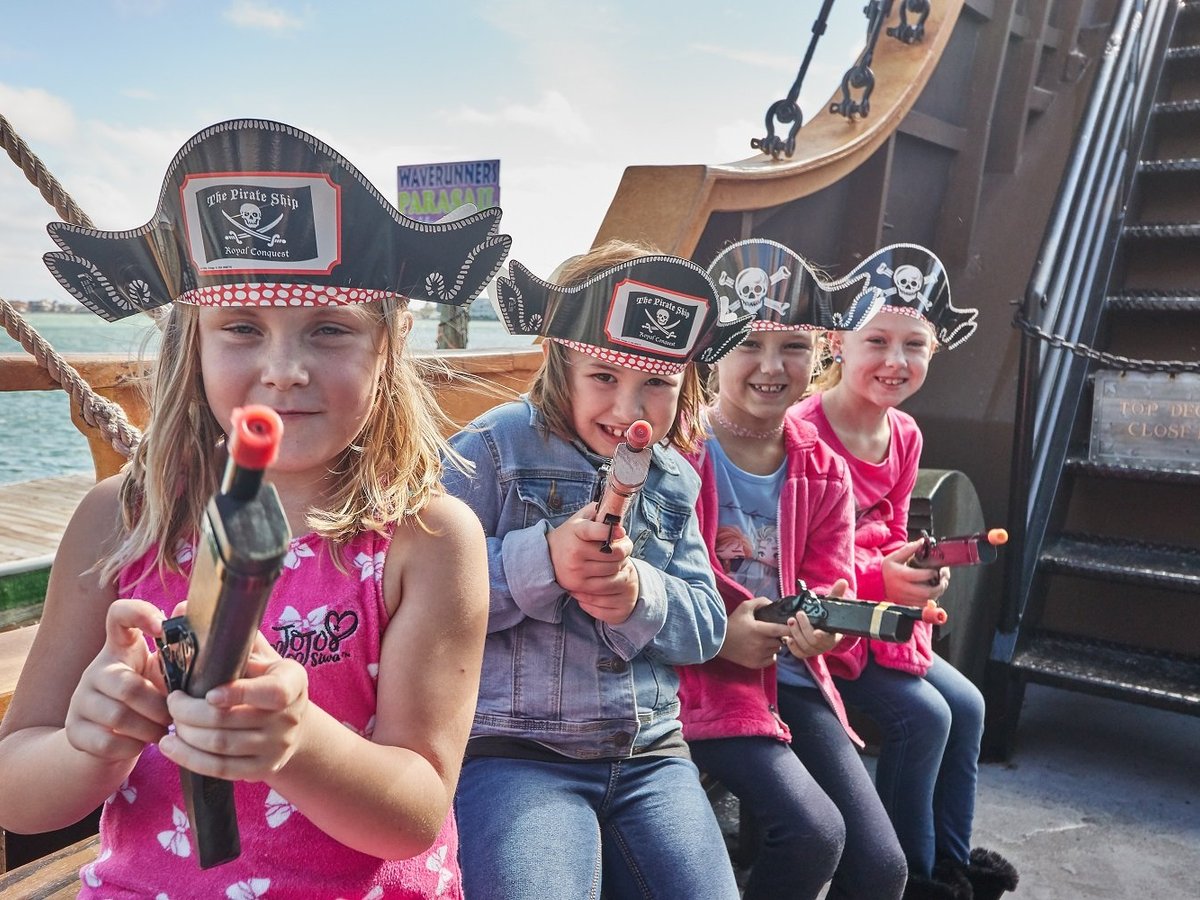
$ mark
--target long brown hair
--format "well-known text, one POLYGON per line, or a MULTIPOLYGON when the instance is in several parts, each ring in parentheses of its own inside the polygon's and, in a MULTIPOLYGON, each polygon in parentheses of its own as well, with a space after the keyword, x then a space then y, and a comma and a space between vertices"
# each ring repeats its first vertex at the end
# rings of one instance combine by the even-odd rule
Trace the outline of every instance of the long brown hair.
MULTIPOLYGON (((575 436, 570 414, 572 403, 569 389, 567 348, 551 339, 545 348, 545 356, 529 390, 530 403, 542 414, 549 431, 569 440, 575 436)), ((565 288, 584 282, 600 271, 642 256, 661 255, 662 251, 648 244, 619 240, 610 240, 583 254, 569 258, 555 270, 550 280, 565 288)), ((682 371, 681 387, 674 421, 666 436, 668 442, 684 453, 697 450, 702 435, 700 418, 703 396, 701 381, 695 363, 688 363, 682 371)))

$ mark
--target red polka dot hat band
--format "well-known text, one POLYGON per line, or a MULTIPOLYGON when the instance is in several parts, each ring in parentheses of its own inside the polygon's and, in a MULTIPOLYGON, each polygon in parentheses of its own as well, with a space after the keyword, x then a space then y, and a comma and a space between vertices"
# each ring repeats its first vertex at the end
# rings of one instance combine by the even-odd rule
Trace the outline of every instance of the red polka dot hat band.
POLYGON ((496 207, 437 224, 419 223, 400 214, 347 159, 312 135, 280 122, 242 119, 218 123, 196 134, 180 149, 167 170, 155 215, 147 225, 128 231, 101 231, 57 222, 47 228, 61 251, 44 255, 46 264, 61 284, 92 311, 111 321, 175 301, 208 305, 309 305, 361 303, 393 295, 458 306, 474 299, 501 268, 511 239, 497 233, 502 212, 496 207))
POLYGON ((541 335, 588 354, 630 368, 660 374, 678 373, 690 361, 714 363, 744 338, 749 328, 749 316, 723 318, 715 288, 705 271, 689 260, 667 255, 644 256, 605 269, 581 284, 565 287, 539 279, 517 261, 510 262, 508 275, 497 281, 497 304, 508 332, 515 335, 541 335))

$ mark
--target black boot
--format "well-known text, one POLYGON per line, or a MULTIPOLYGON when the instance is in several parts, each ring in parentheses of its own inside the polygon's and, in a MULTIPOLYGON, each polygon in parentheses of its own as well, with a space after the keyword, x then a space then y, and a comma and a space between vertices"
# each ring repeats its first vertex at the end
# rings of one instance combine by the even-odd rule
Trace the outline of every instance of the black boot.
POLYGON ((965 870, 965 874, 973 889, 974 900, 998 900, 1005 891, 1013 891, 1017 886, 1019 878, 1015 867, 998 853, 977 847, 971 850, 968 865, 965 870))
POLYGON ((935 866, 931 877, 927 878, 910 872, 903 895, 903 900, 973 900, 974 895, 966 874, 966 869, 962 864, 949 860, 940 860, 935 866))

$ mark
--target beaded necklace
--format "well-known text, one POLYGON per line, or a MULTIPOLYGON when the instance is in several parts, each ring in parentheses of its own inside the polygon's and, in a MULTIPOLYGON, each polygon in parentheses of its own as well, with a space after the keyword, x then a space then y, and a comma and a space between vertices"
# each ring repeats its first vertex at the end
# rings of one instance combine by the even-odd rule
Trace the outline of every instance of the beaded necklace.
POLYGON ((783 420, 771 430, 763 431, 757 431, 739 426, 730 421, 720 410, 719 403, 708 407, 708 411, 716 422, 733 435, 742 438, 765 440, 777 437, 782 433, 784 425, 783 420))

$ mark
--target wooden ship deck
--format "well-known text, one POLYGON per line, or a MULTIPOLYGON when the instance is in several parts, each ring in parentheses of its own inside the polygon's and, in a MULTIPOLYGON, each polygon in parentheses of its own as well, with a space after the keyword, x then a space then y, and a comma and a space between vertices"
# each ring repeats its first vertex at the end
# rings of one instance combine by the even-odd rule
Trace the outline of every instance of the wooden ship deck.
POLYGON ((35 565, 53 556, 71 513, 95 482, 91 472, 38 479, 12 484, 0 485, 0 575, 13 571, 23 565, 35 565))
MULTIPOLYGON (((804 121, 793 158, 757 156, 732 163, 629 167, 596 236, 644 240, 705 265, 724 243, 753 236, 776 239, 843 273, 883 244, 910 241, 938 249, 962 306, 979 307, 980 339, 939 359, 920 395, 907 407, 925 431, 926 485, 914 494, 911 525, 950 535, 968 511, 1014 533, 1004 560, 945 598, 952 622, 937 650, 984 688, 990 713, 985 742, 993 760, 1012 754, 1026 683, 1036 702, 1025 748, 1046 748, 1042 780, 1023 778, 1035 766, 990 767, 982 778, 978 836, 1022 868, 1022 897, 1196 895, 1194 793, 1178 778, 1200 726, 1200 701, 1200 663, 1193 633, 1175 625, 1195 613, 1199 474, 1133 466, 1097 466, 1086 458, 1094 358, 1060 352, 1064 339, 1111 351, 1110 358, 1194 358, 1200 319, 1200 255, 1194 253, 1200 200, 1200 0, 1142 5, 1134 0, 934 0, 922 42, 880 39, 875 51, 870 115, 845 118, 827 107, 804 121), (1104 568, 1083 553, 1049 552, 1064 543, 1060 533, 1085 536, 1104 551, 1104 568), (1013 328, 1013 300, 1025 297, 1026 332, 1013 328), (1150 760, 1127 778, 1118 771, 1132 758, 1150 760), (1045 853, 1052 846, 1075 856, 1060 864, 1045 853), (1062 275, 1047 287, 1036 279, 1052 267, 1062 275), (1159 545, 1186 539, 1189 546, 1162 551, 1159 545), (1116 833, 1116 824, 1134 823, 1132 836, 1116 833), (1061 336, 1050 346, 1032 329, 1061 336), (1054 796, 1055 809, 1036 807, 1044 796, 1054 796), (1034 809, 1049 821, 1029 826, 1034 809), (1129 478, 1151 488, 1130 491, 1129 478), (1137 847, 1123 858, 1113 847, 1137 847)), ((94 479, 81 477, 0 491, 0 566, 21 567, 51 554, 70 510, 94 479)), ((464 352, 441 357, 477 379, 474 389, 448 378, 439 384, 448 414, 460 423, 501 398, 483 383, 519 390, 542 356, 533 350, 464 352)), ((120 403, 136 425, 144 421, 132 365, 72 359, 97 392, 120 403)), ((5 633, 0 621, 0 715, 33 629, 5 633)), ((32 361, 0 357, 0 391, 56 387, 32 361)), ((124 460, 83 424, 101 477, 124 460)))

